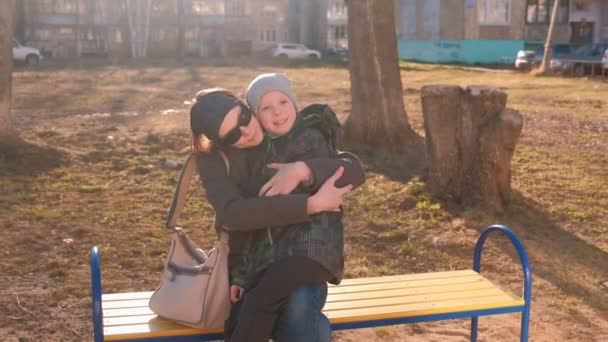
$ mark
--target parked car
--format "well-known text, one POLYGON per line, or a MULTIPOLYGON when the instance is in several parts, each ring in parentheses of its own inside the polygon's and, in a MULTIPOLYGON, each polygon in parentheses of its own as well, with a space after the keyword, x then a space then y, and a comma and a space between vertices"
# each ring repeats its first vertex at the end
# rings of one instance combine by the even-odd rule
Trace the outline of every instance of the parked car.
POLYGON ((347 57, 348 55, 348 49, 343 47, 329 47, 324 50, 324 51, 323 55, 326 57, 330 57, 334 56, 341 57, 347 57))
POLYGON ((271 57, 277 57, 291 59, 303 59, 307 58, 312 59, 321 59, 321 54, 319 51, 310 49, 303 44, 289 43, 278 43, 270 48, 268 52, 271 57))
POLYGON ((607 42, 600 44, 594 44, 584 45, 576 49, 572 53, 555 58, 552 58, 551 63, 551 69, 557 72, 572 73, 578 76, 582 76, 586 74, 591 74, 593 67, 591 63, 584 63, 587 62, 595 62, 596 64, 595 69, 599 71, 600 63, 602 63, 602 59, 608 46, 607 42), (584 61, 580 63, 568 61, 573 60, 584 61))
POLYGON ((19 43, 17 40, 13 39, 13 45, 12 52, 14 61, 24 62, 28 65, 37 65, 42 58, 41 54, 39 50, 35 48, 25 46, 19 43))
MULTIPOLYGON (((516 69, 523 70, 527 70, 540 65, 544 56, 544 46, 540 46, 534 50, 520 50, 517 55, 515 62, 516 69)), ((552 54, 553 57, 560 57, 564 55, 570 54, 576 47, 575 45, 563 43, 557 43, 552 46, 553 49, 552 54)))

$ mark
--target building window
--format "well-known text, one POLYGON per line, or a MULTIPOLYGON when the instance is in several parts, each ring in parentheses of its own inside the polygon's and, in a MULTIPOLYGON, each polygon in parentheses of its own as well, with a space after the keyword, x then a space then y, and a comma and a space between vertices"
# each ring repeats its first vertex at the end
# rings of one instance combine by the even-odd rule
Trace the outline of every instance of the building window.
POLYGON ((159 0, 157 0, 152 2, 151 10, 152 10, 153 15, 170 17, 176 15, 176 8, 172 2, 170 2, 159 0))
POLYGON ((245 5, 243 1, 244 0, 227 0, 228 10, 227 8, 227 13, 228 15, 241 16, 245 15, 245 5))
MULTIPOLYGON (((76 14, 76 5, 74 0, 40 0, 35 3, 36 11, 41 14, 76 14)), ((81 11, 82 14, 82 8, 81 11)))
POLYGON ((478 3, 478 18, 479 24, 486 25, 509 25, 511 17, 511 0, 480 0, 478 3))
POLYGON ((68 27, 63 27, 59 28, 59 34, 66 35, 72 35, 74 33, 72 28, 68 27))
POLYGON ((123 43, 122 32, 118 29, 115 30, 114 40, 115 42, 120 44, 123 43))
POLYGON ((276 6, 272 6, 266 5, 268 6, 264 6, 262 10, 262 16, 265 17, 276 17, 277 15, 278 10, 277 10, 276 6))
MULTIPOLYGON (((530 24, 549 24, 554 1, 552 0, 527 0, 526 22, 530 24)), ((558 23, 567 23, 569 20, 569 0, 560 0, 560 5, 558 19, 558 23)))
POLYGON ((75 13, 76 7, 74 1, 70 0, 55 0, 54 3, 54 13, 61 14, 70 14, 75 13))
POLYGON ((271 42, 275 42, 277 37, 276 30, 277 29, 265 29, 267 30, 262 30, 260 33, 260 40, 262 41, 271 42))
POLYGON ((191 27, 187 29, 186 29, 184 33, 184 37, 186 41, 197 41, 199 36, 199 28, 197 27, 191 27))
POLYGON ((192 12, 197 15, 224 15, 224 2, 215 0, 216 1, 204 0, 192 0, 191 4, 192 12))
POLYGON ((34 39, 44 41, 49 40, 50 36, 50 34, 49 29, 45 28, 37 28, 35 29, 34 30, 34 39))

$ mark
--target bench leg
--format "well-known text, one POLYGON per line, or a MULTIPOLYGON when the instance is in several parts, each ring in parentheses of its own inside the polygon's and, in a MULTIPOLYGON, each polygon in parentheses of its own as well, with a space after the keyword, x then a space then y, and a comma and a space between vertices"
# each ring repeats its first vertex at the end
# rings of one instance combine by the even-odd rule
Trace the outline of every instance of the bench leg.
MULTIPOLYGON (((503 233, 509 238, 516 249, 522 266, 524 282, 523 287, 523 297, 525 302, 524 309, 522 313, 520 339, 521 342, 527 342, 528 340, 532 283, 532 277, 527 254, 520 239, 515 234, 511 229, 505 226, 494 225, 485 229, 480 236, 476 245, 474 255, 474 261, 473 270, 480 273, 481 263, 481 256, 484 244, 489 234, 495 231, 499 231, 503 233)), ((478 317, 473 317, 471 320, 471 341, 477 341, 478 317)))
POLYGON ((101 276, 100 271, 100 259, 98 249, 96 246, 91 249, 90 257, 92 290, 93 318, 94 342, 103 342, 104 338, 103 333, 102 300, 101 276))

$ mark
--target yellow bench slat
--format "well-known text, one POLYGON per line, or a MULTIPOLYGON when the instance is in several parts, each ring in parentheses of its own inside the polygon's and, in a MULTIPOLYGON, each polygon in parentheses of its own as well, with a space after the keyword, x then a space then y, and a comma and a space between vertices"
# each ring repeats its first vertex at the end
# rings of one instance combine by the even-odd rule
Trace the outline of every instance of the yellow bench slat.
POLYGON ((105 309, 128 308, 147 307, 149 302, 149 296, 148 299, 125 300, 119 301, 115 301, 103 302, 103 303, 102 307, 105 309))
POLYGON ((520 306, 524 305, 523 299, 516 299, 508 295, 500 295, 496 296, 470 299, 462 299, 445 301, 438 303, 431 302, 427 303, 404 304, 367 308, 335 310, 328 310, 324 312, 332 323, 344 323, 405 317, 409 317, 448 313, 497 308, 520 306))
MULTIPOLYGON (((444 301, 448 300, 481 298, 486 297, 507 296, 507 298, 511 298, 501 290, 496 288, 490 288, 477 291, 461 292, 427 295, 416 295, 402 294, 399 296, 385 298, 349 301, 343 301, 325 304, 323 312, 347 309, 354 309, 369 308, 393 305, 423 303, 437 303, 439 306, 444 301)), ((157 316, 150 311, 146 314, 142 315, 128 315, 117 317, 108 317, 103 320, 106 327, 117 325, 142 324, 147 323, 157 316)))
MULTIPOLYGON (((523 299, 505 292, 494 285, 487 279, 472 270, 456 271, 382 277, 351 279, 344 280, 340 286, 329 286, 327 302, 323 310, 332 323, 343 323, 458 312, 485 309, 519 306, 525 305, 523 299)), ((104 333, 107 341, 129 338, 190 335, 201 331, 159 318, 148 308, 148 301, 153 291, 103 295, 104 333)), ((209 332, 221 332, 220 327, 209 332)))
POLYGON ((214 329, 204 330, 200 330, 181 325, 177 323, 159 318, 154 318, 149 321, 149 323, 142 324, 113 326, 109 327, 104 327, 104 335, 106 341, 111 341, 125 339, 145 338, 171 336, 180 336, 207 333, 218 333, 223 331, 223 327, 219 327, 214 329))
POLYGON ((324 306, 324 311, 346 309, 371 308, 381 306, 403 304, 426 303, 437 303, 439 304, 447 300, 466 299, 470 299, 481 298, 491 296, 509 296, 501 290, 496 288, 489 289, 473 291, 444 293, 430 295, 426 294, 422 295, 409 295, 406 293, 401 293, 400 295, 390 298, 379 298, 358 300, 344 301, 328 303, 324 306))
POLYGON ((345 293, 352 293, 370 291, 377 291, 394 289, 405 288, 422 288, 438 286, 439 287, 454 284, 472 284, 487 281, 481 276, 477 275, 477 276, 464 277, 460 278, 452 278, 449 283, 443 279, 427 279, 414 281, 368 284, 349 286, 341 286, 333 287, 329 290, 332 294, 345 293))
POLYGON ((144 307, 133 308, 117 309, 103 309, 103 317, 118 317, 131 316, 142 315, 153 314, 153 312, 149 309, 148 305, 144 307))
MULTIPOLYGON (((441 287, 437 286, 422 288, 413 288, 407 289, 407 295, 426 295, 466 291, 473 291, 497 288, 487 280, 482 282, 455 284, 441 287)), ((329 292, 326 305, 337 302, 378 298, 391 298, 403 294, 404 291, 401 287, 396 289, 336 294, 329 292)), ((126 307, 110 309, 106 307, 104 301, 103 313, 103 317, 121 317, 143 315, 151 315, 154 313, 147 307, 147 301, 141 302, 140 300, 141 307, 126 307)), ((136 296, 141 299, 144 296, 136 296)), ((151 294, 151 292, 144 292, 147 294, 151 294)))
MULTIPOLYGON (((437 286, 421 288, 407 288, 407 293, 411 295, 415 295, 443 293, 463 291, 471 291, 494 288, 496 287, 488 281, 480 282, 457 284, 452 284, 445 286, 437 286)), ((378 298, 387 298, 399 295, 405 291, 401 288, 397 288, 396 289, 369 291, 346 293, 329 293, 326 303, 341 301, 378 298)))
POLYGON ((340 287, 345 286, 368 284, 388 283, 430 279, 444 279, 474 276, 479 276, 479 274, 472 270, 459 270, 457 271, 452 271, 434 272, 414 274, 401 275, 385 276, 377 277, 359 278, 345 279, 338 285, 329 285, 329 288, 340 286, 340 287))
POLYGON ((102 296, 102 300, 104 303, 108 301, 125 300, 145 299, 149 299, 153 292, 154 291, 146 291, 144 292, 131 292, 125 293, 103 294, 102 296))

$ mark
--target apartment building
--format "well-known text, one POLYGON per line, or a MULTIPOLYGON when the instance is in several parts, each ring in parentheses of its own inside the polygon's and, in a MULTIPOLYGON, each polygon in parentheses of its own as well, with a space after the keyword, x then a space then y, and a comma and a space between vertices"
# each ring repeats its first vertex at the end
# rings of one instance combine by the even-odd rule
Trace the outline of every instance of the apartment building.
MULTIPOLYGON (((396 25, 401 58, 437 62, 492 63, 510 63, 518 50, 542 45, 547 36, 554 0, 396 0, 396 25)), ((589 43, 608 42, 608 0, 559 0, 559 12, 554 33, 554 41, 580 44, 589 43)))
POLYGON ((282 0, 22 0, 16 2, 17 30, 18 38, 28 44, 39 48, 47 55, 61 57, 94 54, 99 55, 116 54, 129 55, 131 38, 145 40, 148 56, 175 55, 177 51, 204 56, 235 54, 248 54, 268 41, 285 38, 285 9, 282 0), (146 31, 141 37, 134 35, 137 30, 146 31))

